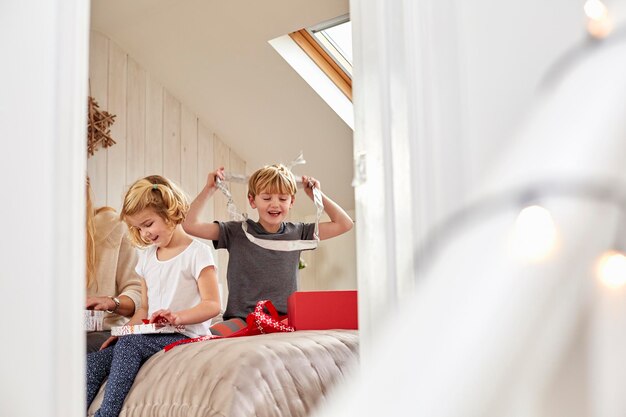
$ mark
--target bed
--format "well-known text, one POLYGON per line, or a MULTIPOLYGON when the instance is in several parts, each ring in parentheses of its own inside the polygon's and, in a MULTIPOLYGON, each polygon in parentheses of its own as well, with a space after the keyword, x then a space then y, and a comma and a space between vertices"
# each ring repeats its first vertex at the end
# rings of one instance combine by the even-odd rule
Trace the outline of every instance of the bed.
MULTIPOLYGON (((120 415, 127 417, 204 417, 213 416, 236 417, 288 417, 307 416, 323 401, 327 394, 358 362, 358 332, 354 330, 324 330, 320 331, 299 331, 291 333, 277 333, 255 336, 212 340, 178 346, 167 352, 161 351, 148 360, 142 367, 127 397, 120 415)), ((92 416, 100 405, 104 391, 104 385, 88 410, 88 416, 92 416)))

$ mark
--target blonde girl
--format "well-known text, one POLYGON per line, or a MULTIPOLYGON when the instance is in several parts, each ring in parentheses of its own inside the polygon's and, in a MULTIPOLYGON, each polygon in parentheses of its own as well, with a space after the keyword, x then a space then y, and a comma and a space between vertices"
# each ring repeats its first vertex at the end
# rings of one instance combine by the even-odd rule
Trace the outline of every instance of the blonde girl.
POLYGON ((181 224, 184 220, 189 207, 186 197, 174 183, 163 177, 154 175, 139 180, 132 185, 125 196, 120 217, 129 227, 130 239, 135 246, 146 249, 140 253, 136 271, 142 279, 141 304, 128 324, 140 324, 144 318, 152 322, 166 322, 176 325, 185 325, 184 333, 136 334, 121 337, 118 341, 115 337, 109 338, 103 345, 103 350, 87 354, 87 408, 91 403, 108 374, 108 379, 102 404, 95 417, 114 417, 119 415, 124 401, 142 364, 165 346, 181 339, 209 334, 210 320, 219 313, 220 305, 216 273, 211 251, 205 244, 191 238, 182 228, 181 224))

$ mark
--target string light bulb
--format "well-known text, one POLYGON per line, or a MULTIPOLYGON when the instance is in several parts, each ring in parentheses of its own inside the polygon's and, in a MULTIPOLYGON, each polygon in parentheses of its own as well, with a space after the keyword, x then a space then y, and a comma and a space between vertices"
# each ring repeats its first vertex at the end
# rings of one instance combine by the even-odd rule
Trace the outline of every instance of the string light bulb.
POLYGON ((621 252, 612 250, 605 253, 600 259, 597 266, 597 276, 602 284, 611 289, 617 289, 623 287, 626 283, 626 256, 621 252))
POLYGON ((557 229, 551 214, 547 209, 538 205, 531 205, 522 209, 517 217, 514 228, 511 240, 511 248, 513 256, 517 259, 526 262, 540 262, 545 260, 553 254, 557 245, 557 229))
POLYGON ((604 39, 610 34, 613 28, 613 25, 607 8, 601 0, 587 0, 584 5, 584 12, 588 18, 587 29, 589 35, 596 39, 604 39))

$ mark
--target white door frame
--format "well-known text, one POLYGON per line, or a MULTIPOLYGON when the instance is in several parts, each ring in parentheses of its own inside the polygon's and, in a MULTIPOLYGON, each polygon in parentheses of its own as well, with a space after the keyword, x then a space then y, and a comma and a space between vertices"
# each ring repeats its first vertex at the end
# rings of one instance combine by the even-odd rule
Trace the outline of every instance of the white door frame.
POLYGON ((84 333, 82 319, 84 304, 84 228, 86 155, 85 136, 90 1, 76 0, 4 0, 0 6, 0 49, 4 62, 0 69, 0 144, 0 177, 3 185, 0 211, 3 221, 0 254, 2 258, 0 313, 6 326, 0 349, 0 414, 15 416, 47 415, 54 417, 76 417, 85 415, 84 333))

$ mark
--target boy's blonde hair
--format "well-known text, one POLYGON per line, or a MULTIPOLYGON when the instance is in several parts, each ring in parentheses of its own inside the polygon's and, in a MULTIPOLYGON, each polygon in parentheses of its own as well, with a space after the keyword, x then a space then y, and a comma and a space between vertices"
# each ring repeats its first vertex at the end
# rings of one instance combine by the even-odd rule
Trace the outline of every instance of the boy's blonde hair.
POLYGON ((248 183, 248 194, 253 198, 257 195, 264 192, 273 193, 295 195, 297 189, 295 177, 291 171, 285 166, 281 164, 275 164, 266 166, 254 172, 251 176, 248 183))
MULTIPOLYGON (((183 191, 175 184, 162 176, 157 175, 153 175, 144 178, 137 181, 130 187, 125 196, 121 213, 120 218, 128 224, 126 220, 127 216, 132 216, 146 209, 151 209, 167 223, 175 226, 183 222, 189 209, 189 203, 187 198, 183 191)), ((135 245, 139 247, 145 247, 150 245, 150 242, 142 238, 139 230, 129 225, 130 240, 135 245)))

